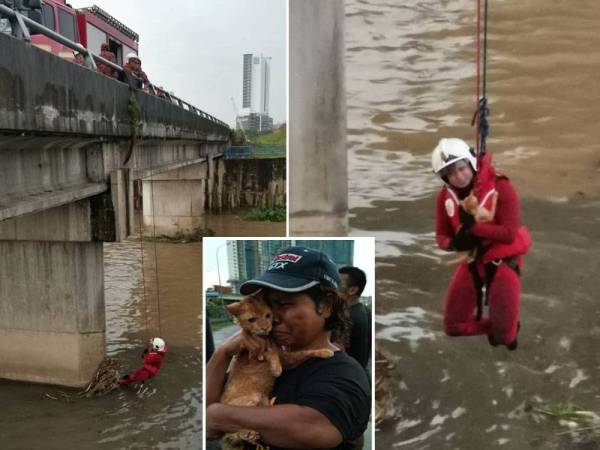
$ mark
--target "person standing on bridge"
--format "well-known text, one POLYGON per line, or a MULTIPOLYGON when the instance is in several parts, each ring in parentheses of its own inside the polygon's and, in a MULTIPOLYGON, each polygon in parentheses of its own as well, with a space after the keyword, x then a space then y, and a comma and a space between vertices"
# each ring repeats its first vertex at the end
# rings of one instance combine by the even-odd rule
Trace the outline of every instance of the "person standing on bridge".
POLYGON ((147 92, 149 89, 150 83, 148 78, 145 72, 141 68, 142 61, 137 54, 133 53, 129 53, 126 58, 127 62, 122 66, 125 70, 133 74, 142 80, 143 85, 143 89, 147 92))
POLYGON ((167 347, 165 341, 159 337, 155 337, 149 341, 148 346, 142 355, 143 361, 143 365, 133 372, 133 373, 126 375, 119 380, 119 384, 123 386, 138 382, 143 382, 150 378, 156 377, 163 363, 165 354, 167 351, 167 347))
POLYGON ((451 138, 440 140, 432 155, 432 169, 445 183, 437 196, 435 230, 436 241, 441 249, 449 251, 470 251, 473 260, 461 263, 453 274, 446 295, 444 309, 444 330, 450 336, 487 335, 490 345, 506 345, 509 350, 517 349, 517 335, 519 328, 520 286, 520 273, 522 265, 522 255, 527 252, 531 244, 531 239, 527 230, 520 222, 520 207, 518 194, 507 177, 496 173, 491 164, 491 156, 489 152, 478 161, 473 151, 464 140, 451 138), (474 216, 466 212, 461 203, 470 193, 474 193, 482 207, 495 212, 490 222, 476 222, 474 216), (487 317, 482 317, 483 286, 490 312, 487 317))
MULTIPOLYGON (((116 63, 116 57, 114 53, 110 51, 108 43, 101 43, 101 49, 100 56, 105 59, 111 62, 116 63)), ((112 68, 104 64, 99 63, 97 66, 98 71, 103 74, 116 79, 118 76, 117 72, 112 68)))

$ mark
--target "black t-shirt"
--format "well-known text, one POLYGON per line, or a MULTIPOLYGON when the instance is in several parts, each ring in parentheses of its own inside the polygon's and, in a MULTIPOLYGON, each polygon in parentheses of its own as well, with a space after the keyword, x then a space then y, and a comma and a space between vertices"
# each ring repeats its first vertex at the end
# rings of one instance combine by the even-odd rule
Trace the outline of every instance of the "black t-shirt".
POLYGON ((352 324, 351 328, 350 341, 347 353, 354 358, 366 369, 367 364, 371 355, 371 337, 372 329, 371 314, 368 308, 363 303, 356 303, 350 307, 350 316, 352 324))
MULTIPOLYGON (((342 351, 336 351, 333 357, 326 359, 314 358, 306 361, 295 368, 285 370, 276 381, 273 394, 276 398, 275 404, 295 404, 313 408, 329 419, 342 435, 343 441, 336 449, 341 450, 354 448, 353 442, 364 433, 367 427, 370 415, 371 405, 371 389, 366 373, 355 360, 342 351)), ((281 448, 262 444, 264 449, 277 450, 285 450, 281 448)))

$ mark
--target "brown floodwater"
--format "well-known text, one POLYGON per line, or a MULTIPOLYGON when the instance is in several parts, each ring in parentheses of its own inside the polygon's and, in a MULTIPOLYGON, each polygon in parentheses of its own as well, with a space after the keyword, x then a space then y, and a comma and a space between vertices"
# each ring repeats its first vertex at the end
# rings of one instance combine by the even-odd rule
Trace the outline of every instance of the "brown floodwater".
POLYGON ((433 236, 434 196, 442 184, 431 174, 430 153, 441 137, 460 137, 473 143, 474 131, 470 124, 475 102, 474 34, 475 0, 416 0, 410 3, 379 0, 350 0, 346 2, 346 63, 348 118, 350 234, 377 236, 376 333, 378 344, 395 365, 389 384, 394 395, 394 414, 380 425, 376 440, 378 448, 476 450, 497 448, 600 449, 600 440, 595 432, 569 432, 566 425, 529 409, 568 402, 600 415, 600 389, 595 382, 600 375, 600 336, 597 274, 600 269, 600 151, 596 122, 600 114, 598 80, 600 3, 590 1, 532 0, 524 3, 514 0, 490 1, 488 95, 491 113, 489 146, 497 166, 509 176, 521 193, 523 222, 530 228, 534 239, 533 250, 525 257, 519 349, 514 352, 490 347, 484 337, 450 339, 442 333, 442 301, 452 270, 435 264, 440 254, 433 236))
MULTIPOLYGON (((44 397, 44 393, 56 393, 60 388, 45 385, 0 381, 0 449, 7 449, 127 449, 131 448, 184 449, 200 449, 202 428, 202 354, 201 314, 202 282, 202 242, 179 244, 145 242, 141 245, 136 239, 120 243, 105 243, 104 248, 104 265, 107 355, 117 361, 126 371, 137 367, 147 338, 161 334, 169 344, 165 362, 158 376, 138 388, 121 389, 104 397, 93 399, 74 398, 69 402, 52 400, 44 397), (142 249, 144 264, 143 275, 141 269, 142 249)), ((241 236, 277 235, 282 229, 281 224, 243 221, 238 215, 228 214, 218 219, 213 216, 210 228, 220 235, 227 235, 234 230, 241 236)), ((69 395, 76 392, 64 389, 69 395)))

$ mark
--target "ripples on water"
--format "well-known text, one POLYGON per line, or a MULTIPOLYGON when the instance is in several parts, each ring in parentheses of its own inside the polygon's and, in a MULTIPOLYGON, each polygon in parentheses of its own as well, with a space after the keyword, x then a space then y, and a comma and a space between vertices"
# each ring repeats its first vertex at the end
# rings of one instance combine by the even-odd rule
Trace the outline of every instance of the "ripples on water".
MULTIPOLYGON (((472 142, 475 130, 469 125, 474 108, 475 82, 474 52, 475 0, 423 0, 407 2, 348 0, 346 4, 346 73, 348 125, 350 234, 377 237, 377 339, 398 367, 391 386, 395 389, 397 415, 377 432, 377 448, 458 448, 465 450, 496 448, 585 448, 586 437, 555 436, 564 430, 525 411, 528 404, 574 402, 588 408, 597 403, 598 391, 591 381, 599 372, 600 362, 591 348, 597 346, 600 333, 586 318, 597 316, 589 283, 568 289, 571 279, 549 263, 551 257, 573 260, 582 283, 598 268, 598 258, 589 251, 598 247, 587 219, 581 219, 583 232, 552 236, 553 228, 541 237, 537 229, 535 253, 527 257, 524 278, 522 345, 516 353, 491 348, 483 337, 451 339, 443 334, 441 320, 443 295, 452 270, 435 262, 442 253, 435 244, 433 233, 434 195, 441 185, 430 170, 430 152, 441 137, 460 136, 472 142), (574 313, 567 305, 576 301, 581 305, 574 313), (589 266, 577 260, 593 256, 589 266)), ((600 184, 588 167, 600 165, 600 141, 594 138, 592 117, 600 117, 600 103, 597 98, 598 34, 591 31, 600 18, 600 5, 589 1, 563 2, 502 0, 491 3, 489 86, 492 134, 489 141, 499 168, 505 168, 518 186, 561 201, 561 209, 575 189, 598 191, 600 184), (583 163, 565 156, 566 149, 575 150, 583 163)), ((557 213, 536 203, 537 210, 529 213, 542 227, 548 225, 538 215, 557 213)), ((564 213, 564 223, 572 223, 573 209, 564 213)))

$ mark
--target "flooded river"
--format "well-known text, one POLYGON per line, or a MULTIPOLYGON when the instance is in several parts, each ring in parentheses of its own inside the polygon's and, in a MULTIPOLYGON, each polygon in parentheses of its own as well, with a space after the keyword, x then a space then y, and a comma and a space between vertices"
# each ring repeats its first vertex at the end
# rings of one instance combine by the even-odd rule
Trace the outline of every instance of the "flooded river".
POLYGON ((350 0, 346 2, 346 66, 348 99, 349 191, 351 234, 377 236, 377 336, 379 345, 395 364, 390 385, 394 393, 394 416, 382 423, 377 434, 377 448, 481 450, 495 448, 600 449, 600 440, 592 432, 573 434, 555 420, 531 413, 530 407, 571 403, 600 415, 600 358, 596 349, 600 344, 597 273, 600 269, 600 149, 596 122, 600 112, 597 68, 600 61, 600 35, 595 31, 600 19, 600 5, 591 1, 490 1, 490 55, 488 79, 491 134, 488 143, 498 167, 509 175, 521 193, 523 222, 532 230, 534 246, 524 263, 520 346, 516 352, 490 347, 484 337, 450 338, 442 334, 442 301, 452 270, 434 263, 440 253, 433 237, 434 197, 441 184, 430 172, 430 153, 440 137, 457 136, 473 142, 474 130, 469 126, 475 102, 474 32, 475 0, 394 2, 382 0, 350 0))
MULTIPOLYGON (((98 399, 76 399, 66 402, 44 398, 44 394, 57 392, 59 388, 52 386, 0 381, 0 449, 7 449, 92 449, 158 448, 201 449, 202 413, 201 402, 202 382, 201 327, 202 243, 174 244, 143 242, 144 271, 141 270, 142 248, 137 240, 122 242, 104 244, 107 355, 115 359, 126 371, 138 367, 145 341, 152 335, 160 334, 167 340, 168 352, 159 376, 140 388, 123 389, 98 399), (158 260, 158 297, 155 265, 158 260)), ((228 214, 211 220, 211 227, 217 234, 228 235, 238 224, 237 233, 242 236, 277 235, 281 230, 281 224, 242 221, 239 216, 228 214)), ((71 395, 75 391, 63 390, 71 395)))

